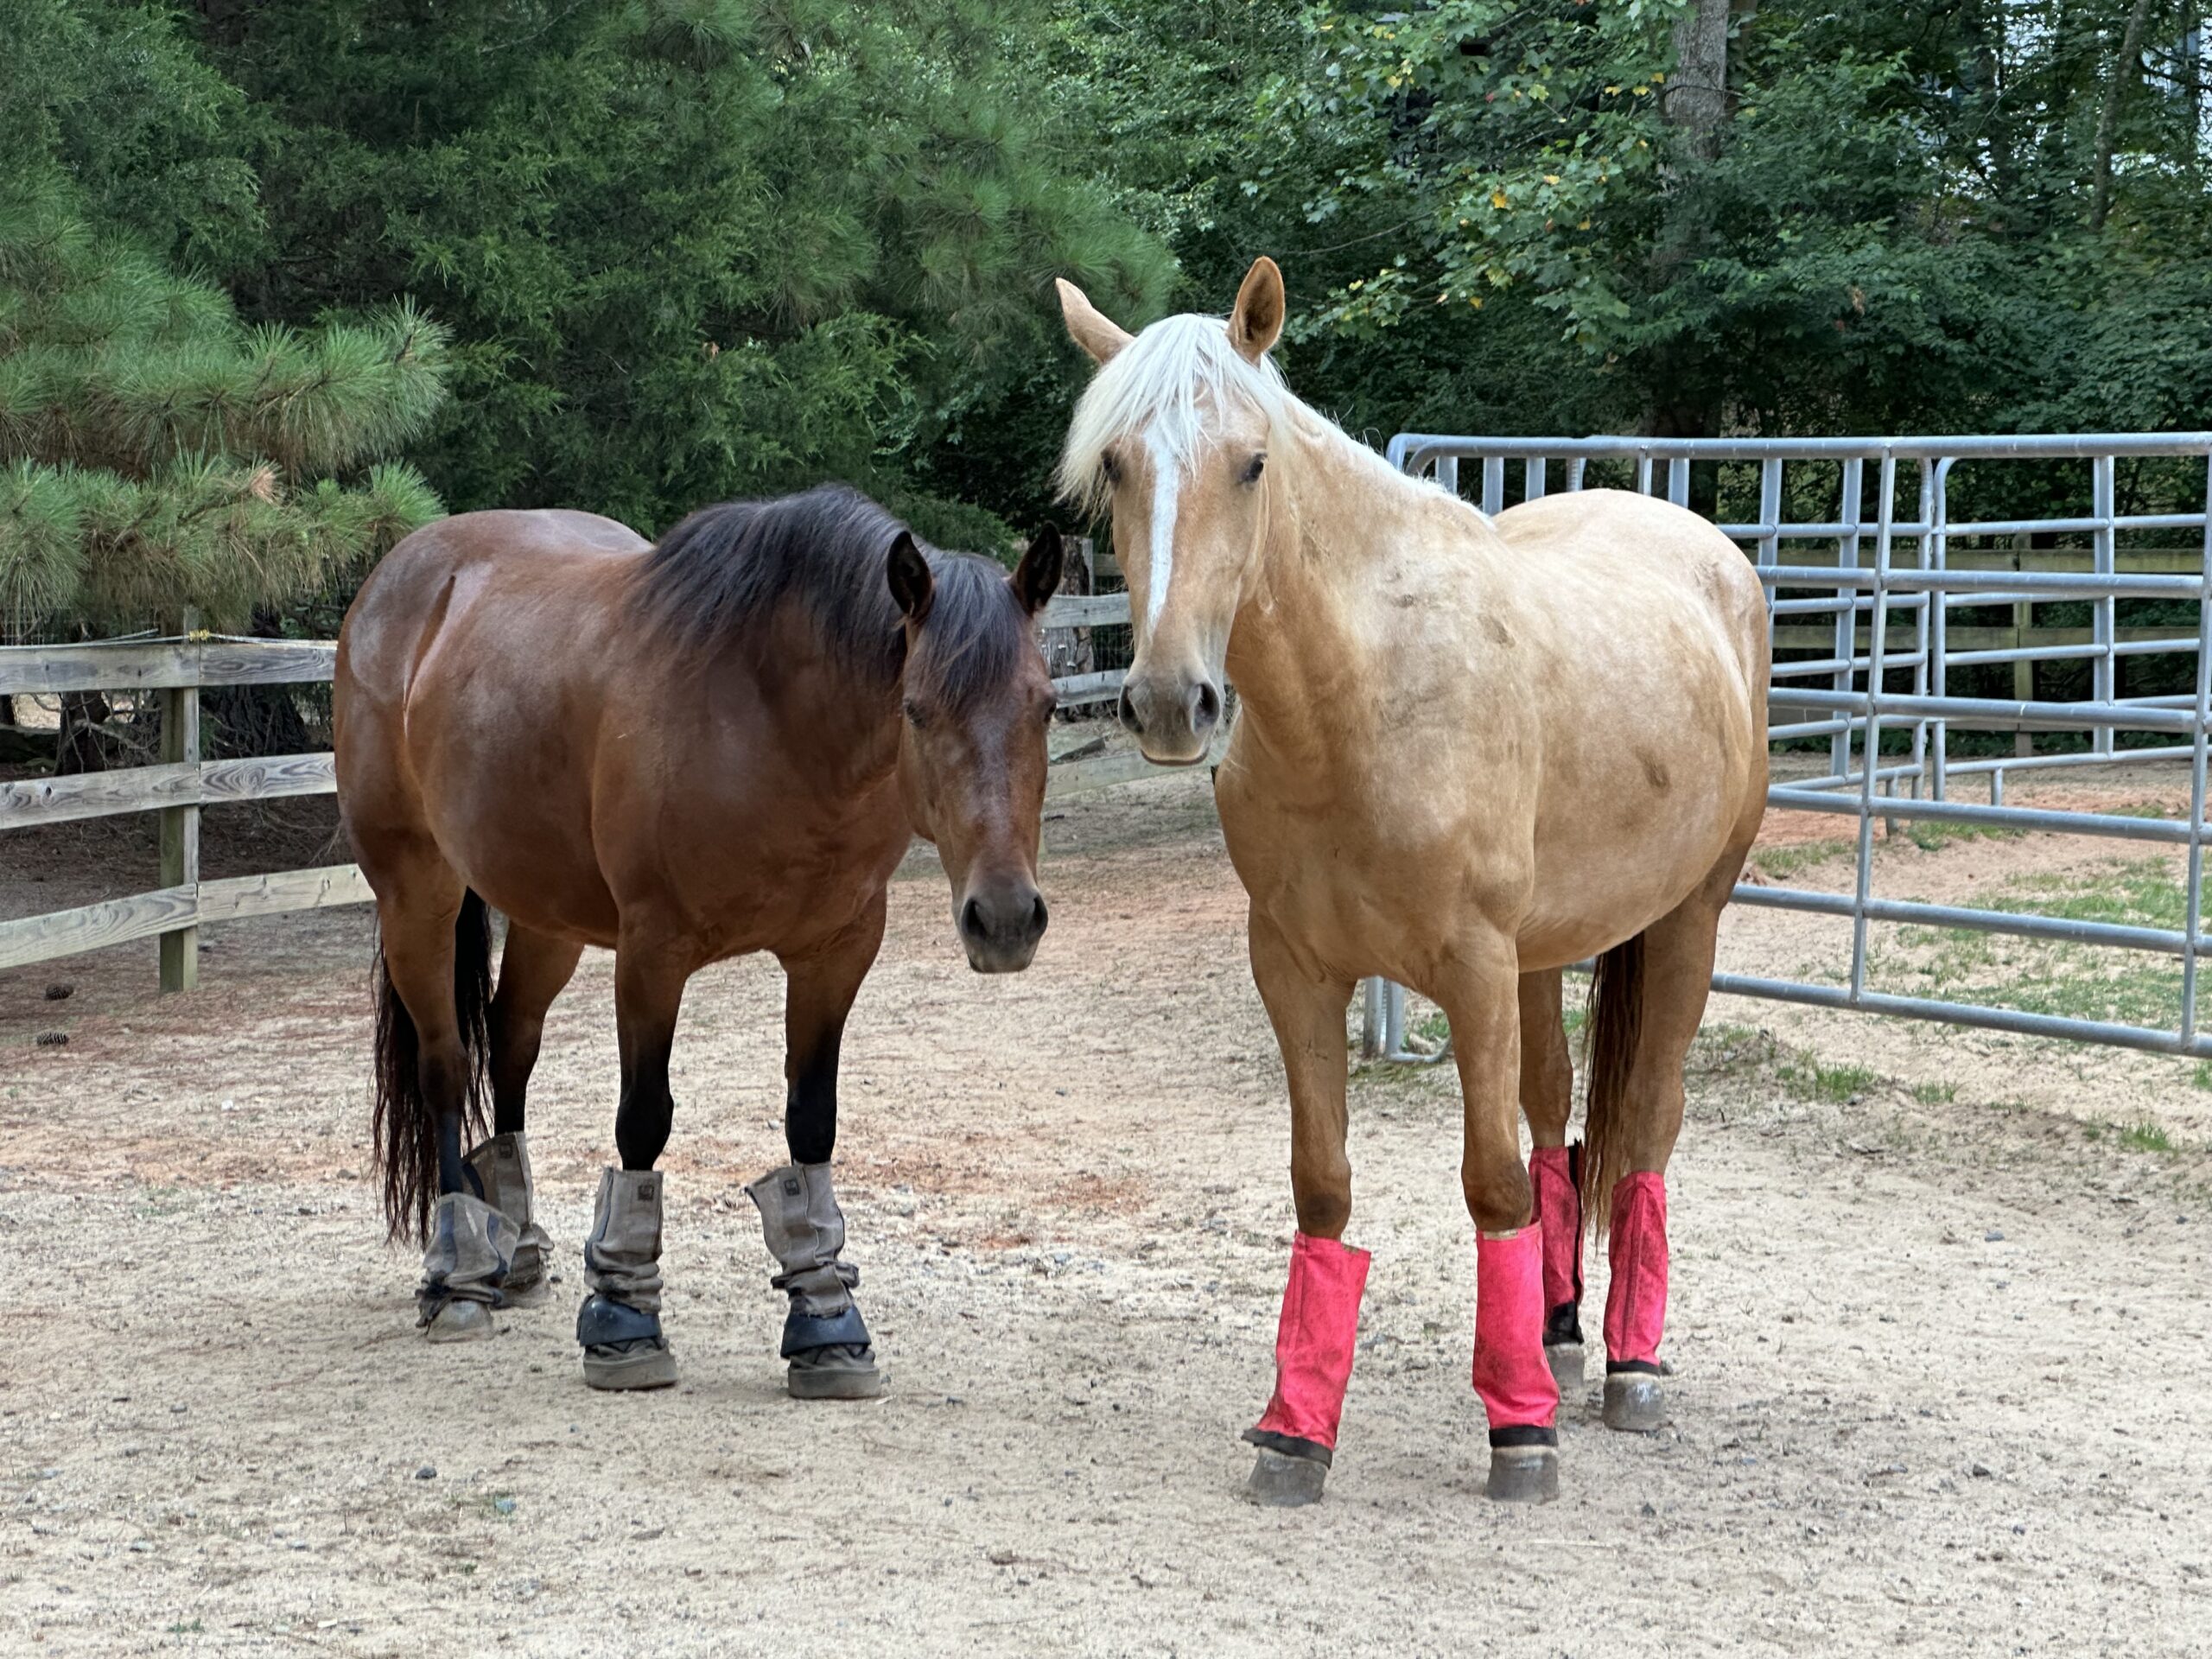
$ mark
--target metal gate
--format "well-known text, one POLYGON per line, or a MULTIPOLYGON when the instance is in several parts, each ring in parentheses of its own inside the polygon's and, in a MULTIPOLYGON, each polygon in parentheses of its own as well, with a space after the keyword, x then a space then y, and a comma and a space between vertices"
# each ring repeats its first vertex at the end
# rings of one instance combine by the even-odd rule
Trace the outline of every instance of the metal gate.
MULTIPOLYGON (((2191 1056, 2212 1056, 2212 1039, 2197 1029, 2197 966, 2211 942, 2201 931, 2208 725, 2212 725, 2212 432, 2180 434, 1764 440, 1516 439, 1400 434, 1387 450, 1394 465, 1465 493, 1491 514, 1551 491, 1611 483, 1703 508, 1745 549, 1764 582, 1777 654, 1770 709, 1771 741, 1785 751, 1815 750, 1810 776, 1785 778, 1769 791, 1770 810, 1833 814, 1856 820, 1856 874, 1850 894, 1744 883, 1735 903, 1850 918, 1849 969, 1834 983, 1716 973, 1713 988, 1731 994, 2191 1056), (1876 819, 1993 830, 2057 831, 2187 850, 2181 928, 1881 898, 1873 889, 1876 819), (1882 991, 1867 985, 1870 925, 1902 923, 2152 953, 2180 961, 2177 1018, 2161 1025, 2095 1020, 1882 991), (2005 779, 2024 770, 2188 760, 2188 822, 2005 804, 2005 779), (2122 696, 2123 664, 2140 661, 2186 688, 2122 696), (2037 628, 2035 607, 2087 606, 2087 628, 2037 628), (2087 668, 2086 696, 2037 700, 2034 677, 2076 677, 2087 668), (1985 680, 2009 667, 2012 696, 1953 695, 1954 680, 1985 680), (2011 608, 2013 628, 1961 626, 1954 613, 2011 608), (2032 733, 2082 734, 2066 753, 2034 753, 2032 733), (2146 601, 2166 614, 2122 626, 2121 603, 2146 601), (2013 753, 1987 753, 1990 732, 2016 733, 2013 753), (1967 780, 1986 791, 1980 802, 1955 798, 1967 780)), ((1403 988, 1370 980, 1364 1000, 1367 1053, 1408 1060, 1403 988)))

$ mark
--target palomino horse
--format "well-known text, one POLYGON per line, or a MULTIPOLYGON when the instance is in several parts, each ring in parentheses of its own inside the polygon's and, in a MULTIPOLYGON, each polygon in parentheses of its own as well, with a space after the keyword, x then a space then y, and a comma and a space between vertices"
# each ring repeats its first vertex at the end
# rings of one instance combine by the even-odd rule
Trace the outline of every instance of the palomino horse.
POLYGON ((453 517, 407 537, 361 588, 341 631, 335 680, 337 774, 344 822, 378 902, 380 938, 376 1138, 391 1230, 427 1238, 420 1323, 435 1340, 489 1333, 491 1306, 544 1296, 546 1236, 532 1218, 524 1105, 546 1013, 589 944, 613 948, 622 1090, 614 1132, 622 1166, 601 1175, 577 1332, 587 1382, 603 1389, 665 1386, 676 1368, 659 1320, 662 1179, 652 1173, 671 1130, 669 1056, 685 982, 707 963, 766 950, 786 970, 787 1165, 750 1186, 791 1304, 781 1348, 793 1395, 861 1398, 880 1387, 830 1180, 841 1033, 883 937, 888 880, 915 832, 936 842, 951 885, 954 925, 977 971, 1016 971, 1029 963, 1047 918, 1034 879, 1053 691, 1031 626, 1061 570, 1058 532, 1042 531, 1010 578, 991 561, 927 549, 869 499, 827 486, 784 499, 706 508, 651 545, 620 524, 575 512, 486 512, 453 517), (490 992, 487 904, 510 918, 496 995, 490 992), (486 1071, 495 1137, 464 1155, 464 1128, 480 1135, 486 1071))
POLYGON ((1683 1061, 1706 1001, 1718 919, 1764 813, 1768 653, 1762 588, 1732 543, 1688 511, 1635 494, 1595 491, 1532 500, 1492 520, 1443 490, 1404 476, 1292 396, 1268 356, 1285 315, 1281 273, 1264 257, 1249 270, 1230 318, 1169 317, 1133 337, 1062 283, 1066 327, 1101 367, 1077 410, 1061 463, 1064 491, 1096 511, 1110 503, 1116 550, 1133 595, 1135 647, 1122 709, 1153 760, 1191 764, 1205 755, 1227 676, 1242 707, 1216 782, 1227 849, 1249 895, 1250 959, 1288 1074, 1296 1235, 1279 1331, 1275 1394, 1255 1430, 1254 1496, 1287 1503, 1319 1497, 1333 1451, 1369 1257, 1341 1243, 1351 1212, 1344 1014, 1356 981, 1382 974, 1431 996, 1449 1017, 1464 1096, 1463 1192, 1478 1234, 1473 1383, 1490 1419, 1491 1497, 1537 1501, 1556 1494, 1559 1382, 1580 1385, 1580 1224, 1611 1219, 1605 1421, 1617 1428, 1656 1428, 1667 1261, 1662 1173, 1681 1121, 1683 1061), (1577 1181, 1566 1145, 1573 1079, 1561 1015, 1561 969, 1595 956, 1586 1144, 1577 1181), (1520 1154, 1516 1100, 1533 1128, 1535 1180, 1520 1154))

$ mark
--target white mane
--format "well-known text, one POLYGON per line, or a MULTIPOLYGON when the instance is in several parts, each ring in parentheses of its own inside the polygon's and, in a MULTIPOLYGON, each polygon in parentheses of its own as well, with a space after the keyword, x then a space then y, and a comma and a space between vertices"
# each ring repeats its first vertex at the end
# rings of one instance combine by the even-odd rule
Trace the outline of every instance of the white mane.
MULTIPOLYGON (((1206 434, 1205 413, 1241 397, 1258 409, 1269 423, 1271 451, 1288 449, 1280 439, 1287 429, 1340 439, 1347 464, 1364 463, 1397 480, 1433 487, 1433 481, 1407 480, 1380 454, 1294 395, 1270 357, 1253 364, 1230 344, 1224 318, 1184 313, 1147 327, 1097 372, 1077 405, 1055 479, 1061 497, 1094 517, 1104 512, 1109 493, 1102 459, 1110 445, 1141 435, 1151 457, 1178 473, 1187 470, 1206 434)), ((1287 454, 1276 453, 1274 465, 1287 462, 1287 454)))
POLYGON ((1157 463, 1186 470, 1206 434, 1205 409, 1221 410, 1239 398, 1256 407, 1275 428, 1299 405, 1271 359, 1252 363, 1230 344, 1223 318, 1188 314, 1167 317, 1145 328, 1097 372, 1076 408, 1055 481, 1062 496, 1093 515, 1103 510, 1108 491, 1102 459, 1109 445, 1142 434, 1157 463))

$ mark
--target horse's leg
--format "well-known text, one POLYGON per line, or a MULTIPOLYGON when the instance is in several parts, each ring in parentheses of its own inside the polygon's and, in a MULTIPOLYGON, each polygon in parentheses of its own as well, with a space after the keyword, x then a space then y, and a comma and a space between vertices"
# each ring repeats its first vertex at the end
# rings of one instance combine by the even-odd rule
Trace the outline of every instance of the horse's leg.
POLYGON ((1285 1506, 1312 1503, 1322 1496, 1353 1361, 1358 1307, 1369 1267, 1369 1255, 1341 1243, 1351 1213, 1351 1170, 1346 1154, 1346 1048, 1344 1020, 1353 988, 1351 982, 1315 978, 1301 969, 1274 923, 1255 907, 1249 926, 1254 976, 1274 1029, 1283 1060, 1291 1103, 1291 1177, 1298 1225, 1279 1321, 1274 1391, 1260 1421, 1243 1436, 1259 1448, 1248 1491, 1257 1503, 1285 1506))
POLYGON ((670 1134, 674 1107, 669 1086, 669 1056, 690 963, 654 942, 626 932, 617 951, 617 1014, 622 1085, 614 1131, 622 1166, 603 1170, 593 1226, 583 1251, 588 1294, 579 1312, 577 1331, 587 1383, 607 1390, 664 1387, 677 1381, 676 1363, 660 1322, 662 1276, 659 1267, 664 1179, 653 1170, 670 1134))
POLYGON ((504 1289, 510 1302, 534 1306, 550 1295, 547 1267, 552 1242, 534 1217, 534 1185, 524 1128, 526 1086, 539 1054, 545 1012, 572 976, 582 954, 582 945, 530 931, 510 923, 489 1016, 489 1073, 493 1098, 493 1137, 467 1154, 467 1162, 480 1181, 486 1199, 515 1223, 519 1236, 504 1289))
POLYGON ((1575 1151, 1566 1141, 1573 1101, 1573 1068, 1561 1014, 1561 971, 1552 969, 1522 975, 1519 982, 1521 1055, 1520 1098, 1534 1141, 1530 1171, 1542 1244, 1546 1357, 1563 1399, 1581 1390, 1586 1352, 1580 1322, 1582 1230, 1575 1151))
POLYGON ((1516 951, 1510 938, 1491 933, 1468 938, 1433 992, 1452 1027, 1464 1105, 1463 1192, 1478 1231, 1478 1298, 1472 1380, 1488 1416, 1491 1452, 1487 1492, 1503 1501, 1546 1502, 1557 1496, 1557 1386, 1544 1355, 1545 1300, 1541 1233, 1534 1222, 1534 1190, 1519 1146, 1521 1018, 1516 951))
POLYGON ((1743 860, 1738 852, 1723 859, 1689 899, 1644 931, 1636 1049, 1623 1092, 1618 1175, 1611 1192, 1609 1254, 1611 1274, 1604 1330, 1608 1357, 1603 1421, 1615 1429, 1649 1432, 1658 1429, 1664 1417, 1658 1351, 1663 1330, 1669 1268, 1664 1173, 1681 1125, 1684 1105, 1683 1067, 1707 1000, 1720 913, 1732 891, 1743 860))
POLYGON ((475 1061, 469 1049, 478 991, 468 989, 469 1008, 463 1009, 463 979, 476 986, 485 946, 482 906, 429 841, 404 836, 379 837, 356 830, 365 867, 378 898, 379 948, 383 967, 378 1028, 379 1151, 386 1167, 386 1203, 396 1217, 410 1208, 423 1220, 426 1240, 423 1277, 416 1294, 420 1323, 432 1340, 459 1340, 491 1333, 490 1307, 500 1300, 515 1240, 513 1231, 471 1185, 462 1153, 462 1130, 470 1106, 475 1061), (434 1160, 436 1198, 428 1196, 434 1160))
POLYGON ((859 922, 822 949, 786 960, 786 1141, 791 1160, 746 1188, 761 1214, 766 1241, 780 1269, 771 1282, 791 1299, 780 1346, 791 1395, 809 1399, 859 1399, 876 1396, 883 1387, 868 1328, 851 1294, 860 1281, 857 1268, 841 1259, 846 1225, 832 1189, 830 1160, 836 1141, 837 1071, 842 1034, 849 1009, 881 944, 887 904, 880 894, 859 922))

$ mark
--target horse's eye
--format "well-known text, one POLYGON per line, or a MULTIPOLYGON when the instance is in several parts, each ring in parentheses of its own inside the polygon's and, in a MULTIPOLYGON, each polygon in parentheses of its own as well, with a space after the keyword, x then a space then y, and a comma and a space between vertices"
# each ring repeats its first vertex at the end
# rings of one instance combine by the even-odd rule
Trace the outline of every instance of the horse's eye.
POLYGON ((1101 455, 1102 470, 1109 486, 1117 486, 1121 481, 1122 469, 1116 458, 1110 452, 1101 455))
POLYGON ((926 725, 926 712, 915 700, 909 698, 903 702, 903 710, 906 719, 912 725, 918 728, 926 725))
POLYGON ((1247 485, 1255 483, 1263 474, 1267 458, 1263 452, 1254 455, 1243 472, 1242 482, 1247 485))

